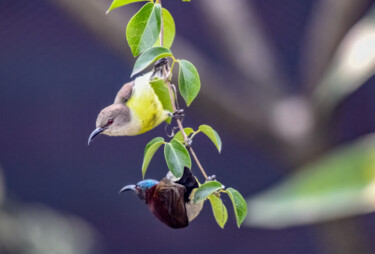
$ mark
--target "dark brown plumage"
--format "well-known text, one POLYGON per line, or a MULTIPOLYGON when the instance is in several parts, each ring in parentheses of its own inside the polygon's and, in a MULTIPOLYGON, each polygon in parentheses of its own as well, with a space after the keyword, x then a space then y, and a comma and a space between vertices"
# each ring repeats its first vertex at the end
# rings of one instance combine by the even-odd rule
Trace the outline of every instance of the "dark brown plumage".
POLYGON ((198 215, 202 208, 203 202, 195 204, 190 200, 193 190, 199 186, 195 178, 189 169, 185 167, 183 176, 179 180, 175 182, 166 177, 159 182, 151 179, 141 181, 135 185, 127 185, 120 191, 133 190, 138 196, 138 197, 145 201, 153 215, 166 225, 172 228, 182 228, 188 226, 190 221, 191 221, 198 215))
POLYGON ((185 205, 184 198, 185 191, 185 187, 179 184, 172 182, 164 177, 158 184, 154 186, 146 192, 146 203, 149 207, 150 211, 162 222, 170 227, 175 228, 180 228, 188 226, 189 222, 185 205))

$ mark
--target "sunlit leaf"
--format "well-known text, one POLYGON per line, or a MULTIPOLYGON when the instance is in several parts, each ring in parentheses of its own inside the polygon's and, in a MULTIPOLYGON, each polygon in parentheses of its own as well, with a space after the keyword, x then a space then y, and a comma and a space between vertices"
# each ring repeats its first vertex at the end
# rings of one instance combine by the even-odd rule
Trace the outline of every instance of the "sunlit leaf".
POLYGON ((335 219, 353 215, 367 213, 375 211, 375 135, 370 135, 366 137, 340 148, 334 150, 330 153, 309 165, 304 166, 291 176, 287 177, 284 181, 257 195, 248 200, 249 211, 249 215, 246 221, 247 225, 276 228, 319 222, 331 219, 335 219))
POLYGON ((158 149, 164 142, 164 139, 161 137, 157 137, 153 139, 146 145, 145 149, 142 167, 142 177, 144 178, 146 171, 151 160, 155 153, 158 149))
POLYGON ((132 76, 142 71, 154 62, 162 58, 172 56, 172 54, 170 50, 162 47, 154 47, 147 50, 140 55, 136 61, 134 65, 133 71, 131 75, 132 76))
POLYGON ((191 161, 190 156, 187 150, 183 144, 176 140, 172 140, 170 143, 166 143, 164 149, 164 153, 167 164, 169 169, 176 178, 181 177, 183 173, 184 169, 185 166, 189 168, 191 168, 191 161))
MULTIPOLYGON (((150 83, 155 92, 162 104, 164 110, 166 110, 172 113, 173 111, 173 109, 169 93, 169 91, 165 82, 164 81, 164 80, 157 78, 151 80, 150 83)), ((171 122, 171 118, 167 118, 165 122, 169 123, 171 122)))
POLYGON ((222 185, 220 182, 216 181, 210 181, 201 185, 196 192, 194 196, 194 202, 198 202, 205 199, 210 195, 215 192, 221 189, 222 189, 222 185))
POLYGON ((211 127, 207 125, 201 125, 200 127, 199 125, 199 130, 205 134, 215 145, 220 154, 221 151, 222 145, 222 144, 221 140, 217 132, 211 127))
POLYGON ((200 81, 199 75, 196 69, 193 64, 186 60, 180 60, 179 63, 180 67, 179 71, 179 75, 178 79, 179 87, 180 92, 186 103, 188 107, 189 106, 199 93, 200 87, 201 86, 200 81))
MULTIPOLYGON (((163 8, 162 11, 163 18, 164 32, 163 47, 167 48, 169 49, 172 45, 174 40, 175 34, 175 25, 173 17, 167 9, 163 8)), ((153 45, 156 46, 160 46, 160 37, 159 35, 157 42, 153 45)))
POLYGON ((375 6, 371 11, 350 30, 341 43, 337 50, 330 66, 327 70, 321 81, 318 85, 314 95, 314 97, 318 106, 323 114, 331 113, 335 106, 339 104, 344 99, 362 85, 372 76, 375 74, 375 6))
MULTIPOLYGON (((173 138, 174 139, 175 139, 181 142, 181 143, 185 141, 183 136, 181 132, 182 131, 178 131, 173 138)), ((184 131, 187 136, 188 136, 195 131, 192 128, 188 127, 183 129, 185 130, 184 131)))
POLYGON ((144 51, 152 47, 152 46, 157 40, 160 33, 161 25, 161 6, 158 4, 148 3, 143 6, 141 10, 134 15, 129 22, 126 29, 126 37, 131 50, 134 56, 137 56, 144 51))
POLYGON ((232 188, 227 188, 226 190, 232 202, 234 209, 236 219, 237 223, 237 225, 239 228, 246 217, 247 213, 247 206, 246 202, 240 193, 236 190, 232 188))
POLYGON ((106 13, 108 14, 110 11, 114 9, 131 3, 145 1, 151 1, 149 0, 114 0, 109 8, 106 13))
POLYGON ((210 202, 215 219, 218 224, 223 229, 227 221, 228 217, 227 209, 226 208, 220 197, 215 196, 217 195, 211 194, 208 198, 210 202))

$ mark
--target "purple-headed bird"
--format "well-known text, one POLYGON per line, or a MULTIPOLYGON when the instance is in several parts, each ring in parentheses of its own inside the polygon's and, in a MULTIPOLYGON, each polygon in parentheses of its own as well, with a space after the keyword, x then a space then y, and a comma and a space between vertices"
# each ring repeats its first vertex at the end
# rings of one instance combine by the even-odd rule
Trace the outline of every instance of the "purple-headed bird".
POLYGON ((188 168, 185 166, 183 176, 177 181, 173 181, 168 176, 159 181, 151 179, 144 180, 139 182, 135 185, 128 185, 119 190, 122 192, 129 190, 133 190, 141 200, 144 200, 153 215, 166 225, 172 228, 182 228, 188 226, 189 222, 193 220, 200 212, 203 206, 203 201, 195 203, 193 201, 194 189, 198 188, 198 184, 196 179, 188 168))

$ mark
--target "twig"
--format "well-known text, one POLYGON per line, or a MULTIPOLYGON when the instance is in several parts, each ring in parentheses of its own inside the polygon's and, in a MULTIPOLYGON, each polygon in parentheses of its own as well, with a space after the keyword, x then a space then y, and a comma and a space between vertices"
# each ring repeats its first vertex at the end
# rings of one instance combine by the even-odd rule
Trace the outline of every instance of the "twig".
MULTIPOLYGON (((166 69, 166 68, 165 64, 162 68, 163 78, 165 82, 167 85, 171 102, 172 106, 174 112, 178 111, 177 110, 174 97, 178 98, 176 93, 175 95, 172 89, 172 85, 170 81, 169 80, 169 75, 166 69)), ((191 146, 188 146, 188 149, 195 161, 197 165, 205 179, 207 181, 208 177, 200 162, 191 146)), ((184 130, 184 128, 180 119, 176 119, 177 124, 183 136, 185 143, 187 144, 189 140, 184 130)), ((163 47, 164 38, 164 31, 163 18, 161 14, 161 23, 160 42, 160 46, 163 47)), ((157 2, 162 6, 161 0, 157 2)))

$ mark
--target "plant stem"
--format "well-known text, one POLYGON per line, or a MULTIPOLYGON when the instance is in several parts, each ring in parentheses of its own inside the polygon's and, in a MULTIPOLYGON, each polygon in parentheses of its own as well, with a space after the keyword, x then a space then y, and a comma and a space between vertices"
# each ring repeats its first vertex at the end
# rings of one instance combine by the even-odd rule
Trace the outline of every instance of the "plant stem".
POLYGON ((200 170, 202 174, 207 181, 208 177, 196 155, 191 146, 188 149, 192 155, 200 170))
POLYGON ((159 0, 159 3, 161 7, 161 24, 160 39, 160 46, 163 47, 164 41, 164 29, 163 16, 163 12, 161 0, 159 0))
MULTIPOLYGON (((178 111, 177 110, 175 102, 175 95, 177 98, 177 94, 174 95, 174 93, 172 89, 172 85, 169 79, 170 75, 171 77, 171 72, 169 76, 169 74, 165 66, 163 66, 162 70, 165 83, 167 84, 170 98, 174 112, 178 111)), ((195 161, 202 174, 207 181, 208 177, 200 162, 191 146, 188 146, 188 149, 195 161)), ((184 130, 184 128, 180 119, 176 119, 177 124, 181 133, 182 133, 185 143, 187 144, 189 140, 184 130)), ((161 21, 160 42, 160 46, 163 47, 164 37, 164 32, 163 15, 161 15, 161 21)), ((158 0, 158 3, 162 6, 161 0, 158 0)))

